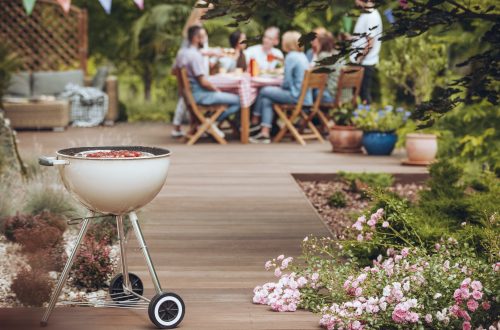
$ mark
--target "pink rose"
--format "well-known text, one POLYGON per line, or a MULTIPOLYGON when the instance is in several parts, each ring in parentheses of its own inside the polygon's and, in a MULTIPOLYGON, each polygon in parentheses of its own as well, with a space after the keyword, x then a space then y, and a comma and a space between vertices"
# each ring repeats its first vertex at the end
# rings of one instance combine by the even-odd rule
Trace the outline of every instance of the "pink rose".
POLYGON ((471 326, 470 322, 464 322, 462 326, 462 329, 465 330, 471 330, 471 326))
POLYGON ((393 312, 392 315, 392 319, 397 323, 404 323, 406 320, 408 313, 408 311, 403 309, 396 308, 393 312))
POLYGON ((280 261, 284 259, 284 255, 281 255, 277 257, 277 260, 280 261))
POLYGON ((463 280, 461 284, 461 288, 468 288, 469 284, 471 283, 471 279, 469 278, 467 278, 463 280))
POLYGON ((268 270, 272 267, 272 263, 270 260, 266 262, 265 265, 265 269, 268 270))
POLYGON ((409 254, 409 249, 407 248, 403 248, 401 252, 401 254, 403 257, 407 257, 409 254))
POLYGON ((359 234, 357 237, 357 241, 361 242, 362 240, 363 242, 364 238, 362 234, 359 234))
POLYGON ((361 296, 363 290, 361 289, 363 288, 357 287, 355 290, 355 296, 359 297, 360 296, 361 296))
POLYGON ((385 220, 382 224, 382 227, 385 228, 389 227, 389 223, 386 221, 385 220))
POLYGON ((431 322, 432 324, 432 315, 430 314, 426 314, 425 317, 425 321, 430 324, 431 322))
POLYGON ((483 287, 480 281, 472 281, 471 284, 472 289, 475 290, 479 291, 482 290, 483 287))
POLYGON ((471 299, 467 301, 467 308, 472 312, 474 312, 479 306, 478 302, 472 299, 471 299))
POLYGON ((481 291, 477 291, 475 289, 472 293, 472 297, 476 300, 480 300, 482 298, 483 294, 481 291))
POLYGON ((276 268, 274 274, 276 277, 280 277, 282 274, 281 270, 280 268, 276 268))
POLYGON ((488 301, 484 301, 482 304, 482 308, 485 310, 489 310, 491 306, 489 302, 488 301))

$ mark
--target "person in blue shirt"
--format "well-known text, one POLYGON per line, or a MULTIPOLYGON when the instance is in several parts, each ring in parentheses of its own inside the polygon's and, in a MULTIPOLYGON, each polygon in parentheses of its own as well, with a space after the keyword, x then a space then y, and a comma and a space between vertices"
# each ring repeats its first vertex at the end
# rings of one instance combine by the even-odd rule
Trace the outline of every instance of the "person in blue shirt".
MULTIPOLYGON (((290 104, 296 104, 300 95, 305 71, 310 68, 310 64, 299 43, 300 33, 295 31, 287 31, 282 38, 282 45, 283 51, 287 53, 284 62, 284 79, 281 87, 275 86, 267 86, 262 88, 259 92, 255 105, 252 120, 252 126, 250 130, 251 135, 250 142, 255 143, 270 143, 270 133, 274 114, 273 107, 273 103, 290 104)), ((313 100, 311 91, 309 89, 304 100, 304 106, 312 106, 313 100)))

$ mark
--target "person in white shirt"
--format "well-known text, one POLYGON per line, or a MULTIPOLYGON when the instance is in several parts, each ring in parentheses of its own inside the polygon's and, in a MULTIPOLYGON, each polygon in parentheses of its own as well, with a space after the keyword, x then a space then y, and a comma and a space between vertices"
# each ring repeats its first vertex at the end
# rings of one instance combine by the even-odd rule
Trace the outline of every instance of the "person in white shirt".
POLYGON ((354 40, 352 47, 358 51, 353 53, 350 57, 351 62, 359 64, 364 68, 364 74, 360 94, 362 102, 366 104, 370 104, 372 99, 371 94, 371 89, 373 78, 376 72, 375 68, 379 61, 379 55, 381 48, 381 39, 383 30, 382 21, 380 14, 376 8, 373 0, 355 0, 356 5, 362 8, 364 11, 357 20, 354 30, 354 40))
POLYGON ((262 40, 262 44, 252 46, 246 49, 245 54, 244 52, 248 65, 251 59, 253 59, 257 62, 260 70, 270 70, 275 69, 279 62, 283 61, 284 57, 282 51, 274 47, 278 45, 280 41, 280 30, 276 27, 270 27, 265 30, 265 32, 262 40))

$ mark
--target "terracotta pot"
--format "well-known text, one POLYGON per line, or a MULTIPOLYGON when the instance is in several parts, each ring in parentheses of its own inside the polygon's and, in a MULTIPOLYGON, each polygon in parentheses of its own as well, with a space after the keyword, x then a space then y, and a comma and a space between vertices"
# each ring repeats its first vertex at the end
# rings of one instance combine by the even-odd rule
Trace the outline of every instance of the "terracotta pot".
POLYGON ((332 151, 340 153, 361 153, 363 131, 358 129, 353 126, 344 126, 336 125, 331 128, 329 136, 329 140, 332 145, 332 151))
POLYGON ((437 151, 437 137, 433 134, 429 134, 413 133, 406 136, 406 149, 408 157, 408 163, 412 163, 426 165, 434 161, 437 151))

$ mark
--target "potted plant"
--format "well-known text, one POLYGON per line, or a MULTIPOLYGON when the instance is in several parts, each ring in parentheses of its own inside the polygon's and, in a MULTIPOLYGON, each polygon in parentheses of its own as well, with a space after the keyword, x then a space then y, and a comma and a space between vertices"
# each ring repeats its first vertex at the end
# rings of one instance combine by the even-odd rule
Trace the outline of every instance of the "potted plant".
POLYGON ((329 140, 332 145, 332 151, 340 153, 361 153, 363 131, 353 125, 353 115, 355 108, 351 106, 344 106, 339 109, 336 109, 332 117, 334 124, 330 130, 329 140))
POLYGON ((376 110, 375 106, 360 105, 354 113, 353 121, 356 126, 363 130, 362 144, 368 155, 390 155, 394 149, 397 139, 396 130, 404 125, 410 114, 402 108, 398 108, 394 110, 393 106, 388 105, 382 109, 376 110))
POLYGON ((437 136, 436 132, 429 128, 423 129, 418 129, 416 123, 412 121, 408 121, 403 129, 398 132, 406 138, 401 145, 405 146, 406 151, 408 158, 401 162, 405 165, 427 166, 434 161, 438 150, 437 136))

